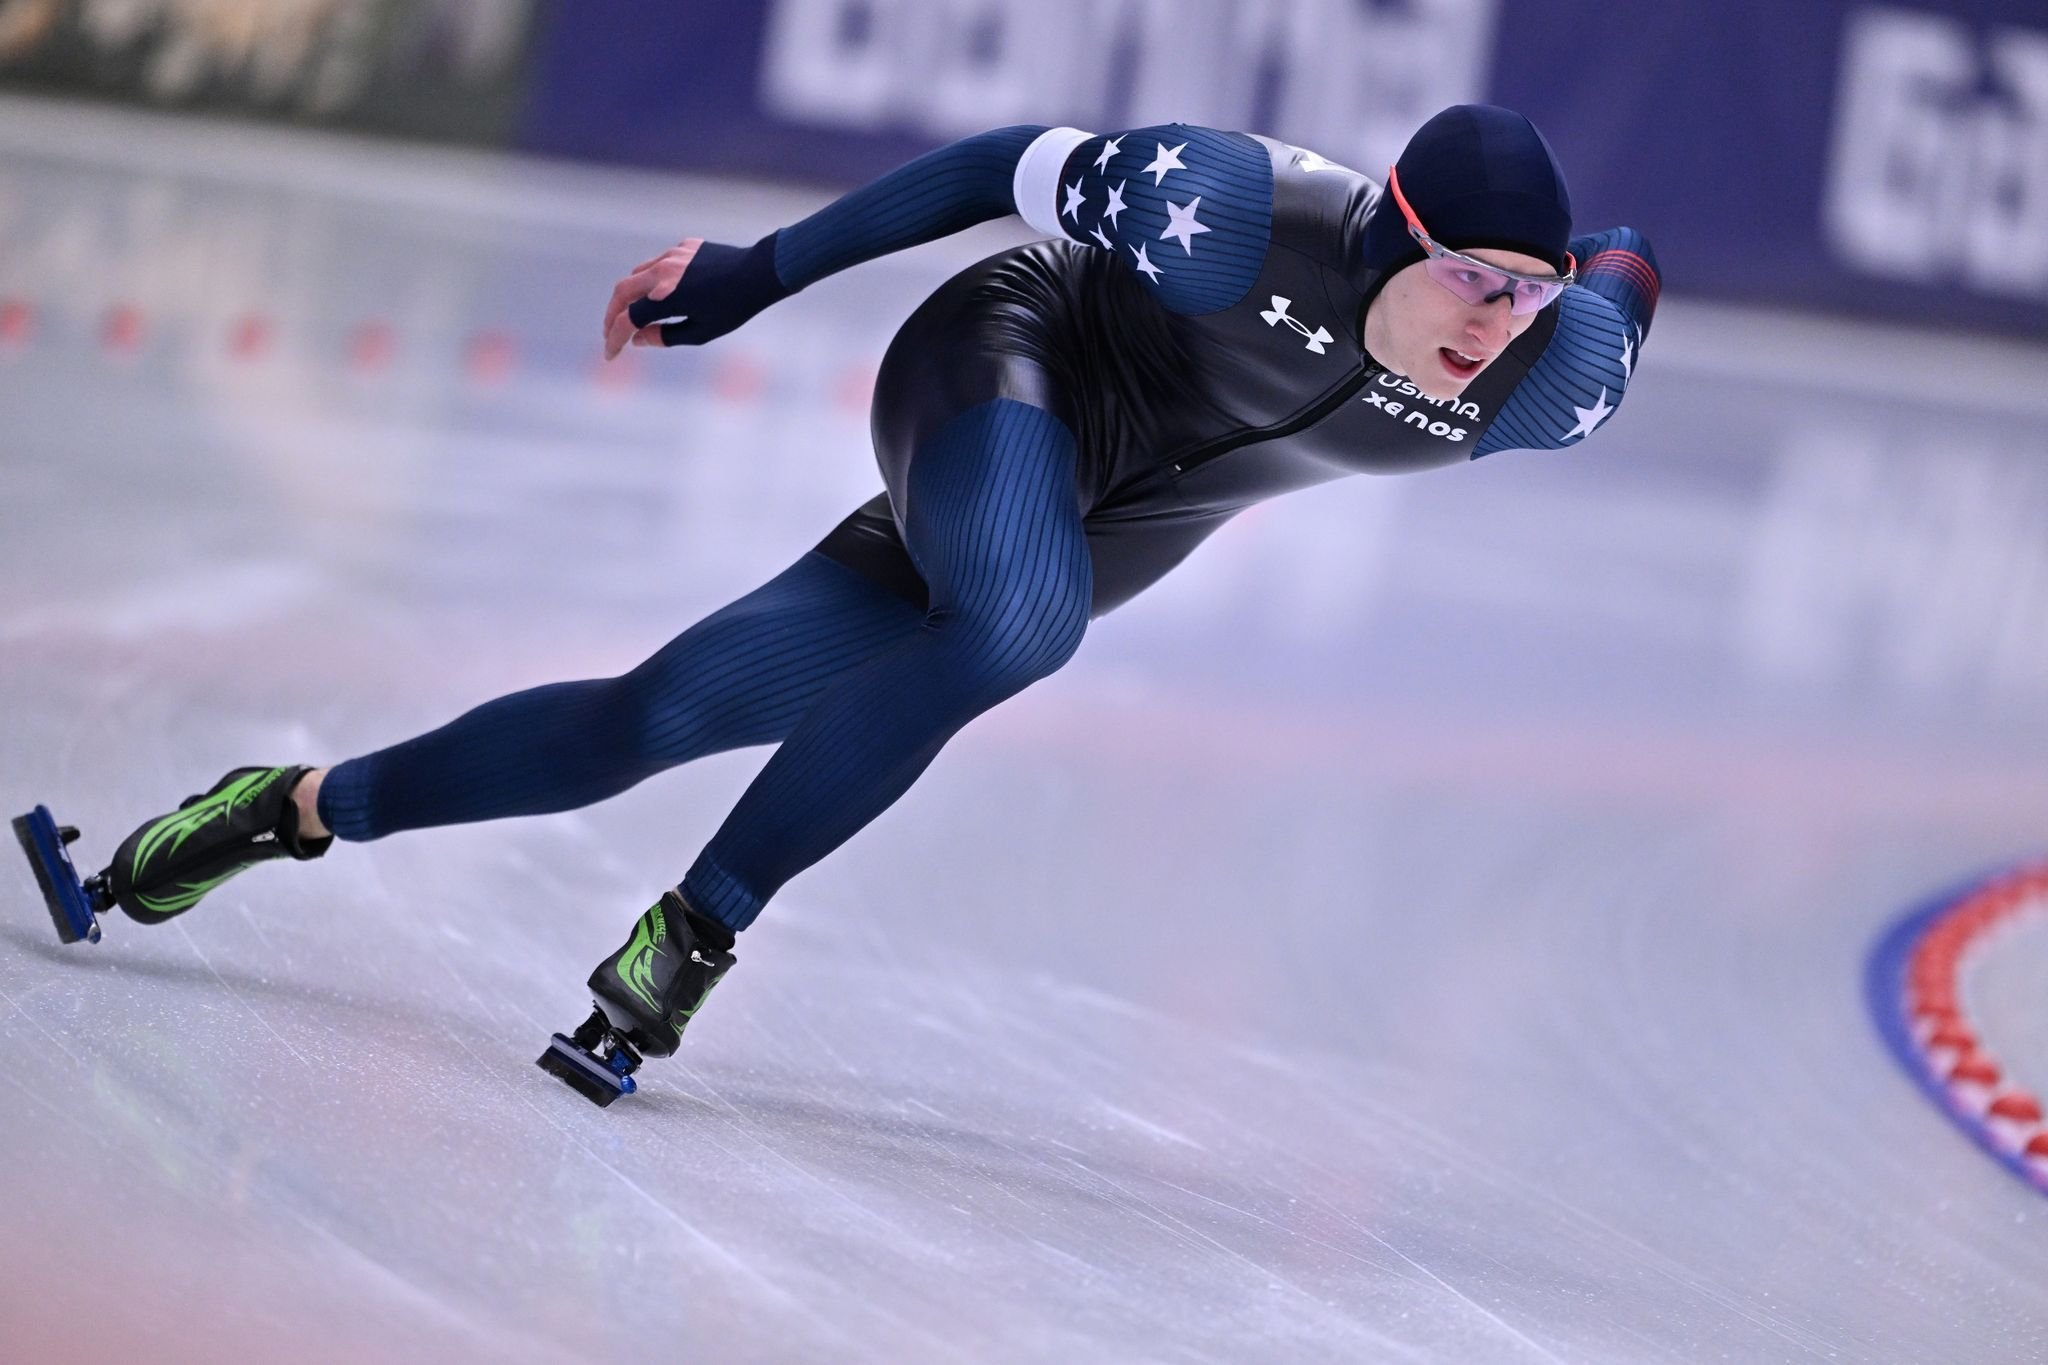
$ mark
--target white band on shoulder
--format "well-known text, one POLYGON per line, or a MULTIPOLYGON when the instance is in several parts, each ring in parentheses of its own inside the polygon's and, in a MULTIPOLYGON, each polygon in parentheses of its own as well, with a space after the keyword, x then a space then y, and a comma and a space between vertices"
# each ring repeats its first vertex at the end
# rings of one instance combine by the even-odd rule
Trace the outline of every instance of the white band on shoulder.
POLYGON ((1050 236, 1063 237, 1067 235, 1061 225, 1058 211, 1061 173, 1069 154, 1095 135, 1068 127, 1056 127, 1041 134, 1026 148, 1013 175, 1013 195, 1019 216, 1036 231, 1050 236))

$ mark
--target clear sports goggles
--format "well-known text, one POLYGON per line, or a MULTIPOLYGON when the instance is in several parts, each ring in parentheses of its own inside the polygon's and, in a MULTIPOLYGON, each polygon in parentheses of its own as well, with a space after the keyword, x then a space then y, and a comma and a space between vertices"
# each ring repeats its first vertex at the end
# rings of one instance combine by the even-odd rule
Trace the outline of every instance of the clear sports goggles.
POLYGON ((1555 300, 1576 278, 1576 259, 1567 251, 1567 267, 1563 275, 1533 275, 1490 264, 1440 245, 1431 238, 1402 192, 1394 167, 1389 167, 1388 186, 1407 223, 1409 232, 1426 254, 1424 268, 1433 280, 1469 305, 1482 306, 1498 298, 1508 297, 1513 315, 1532 314, 1555 300))

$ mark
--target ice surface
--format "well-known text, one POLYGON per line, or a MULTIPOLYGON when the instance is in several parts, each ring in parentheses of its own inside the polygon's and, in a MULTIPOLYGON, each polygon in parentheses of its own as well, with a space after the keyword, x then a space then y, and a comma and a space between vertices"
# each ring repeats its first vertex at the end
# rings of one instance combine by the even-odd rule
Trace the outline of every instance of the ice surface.
MULTIPOLYGON (((2048 405, 2042 352, 1685 306, 1679 277, 1625 407, 1583 451, 1507 454, 1431 476, 1324 488, 1247 515, 1153 593, 1097 624, 1073 666, 968 729, 903 803, 772 904, 679 1059, 646 1068, 642 1093, 600 1112, 532 1065, 550 1033, 581 1020, 586 971, 689 863, 762 755, 725 755, 567 816, 413 834, 244 877, 160 931, 112 919, 104 946, 59 950, 19 859, 0 860, 0 1359, 1354 1362, 2020 1361, 2048 1356, 2048 1208, 1949 1129, 1880 1050, 1857 996, 1862 955, 1894 912, 1975 869, 2048 852, 2048 405)), ((876 486, 859 394, 890 324, 951 269, 1011 239, 993 228, 827 281, 703 352, 634 354, 629 383, 593 380, 599 309, 618 273, 686 231, 741 240, 804 212, 816 196, 9 102, 0 108, 0 298, 32 301, 0 344, 0 811, 48 801, 94 867, 132 825, 241 762, 336 759, 399 739, 516 686, 617 671, 791 559, 876 486), (510 373, 471 368, 479 332, 511 339, 510 373), (104 345, 109 308, 139 309, 132 354, 104 345)), ((2000 1056, 2048 1086, 2038 984, 2006 960, 1988 987, 2015 1040, 2000 1056)))

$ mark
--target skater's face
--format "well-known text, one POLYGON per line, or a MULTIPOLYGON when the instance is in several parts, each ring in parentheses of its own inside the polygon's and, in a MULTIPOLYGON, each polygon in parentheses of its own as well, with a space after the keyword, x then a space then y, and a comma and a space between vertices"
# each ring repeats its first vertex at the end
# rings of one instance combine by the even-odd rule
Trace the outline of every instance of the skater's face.
MULTIPOLYGON (((1536 320, 1537 313, 1514 314, 1505 295, 1485 304, 1470 304, 1431 278, 1420 261, 1395 272, 1369 305, 1364 327, 1364 347, 1380 365, 1408 379, 1430 397, 1454 398, 1536 320)), ((1463 254, 1506 269, 1539 274, 1551 269, 1542 259, 1509 250, 1474 248, 1463 254)))

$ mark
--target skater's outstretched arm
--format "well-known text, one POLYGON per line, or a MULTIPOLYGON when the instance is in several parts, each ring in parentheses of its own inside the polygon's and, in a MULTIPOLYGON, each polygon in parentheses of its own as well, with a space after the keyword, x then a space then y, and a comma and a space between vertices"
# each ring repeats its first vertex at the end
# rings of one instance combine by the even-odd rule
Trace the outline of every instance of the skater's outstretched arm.
POLYGON ((1266 147, 1247 135, 1173 123, 1101 135, 1070 129, 1018 124, 969 137, 921 157, 745 248, 691 238, 641 265, 616 285, 605 312, 607 357, 634 345, 698 345, 729 332, 764 308, 819 279, 862 262, 1014 213, 1041 232, 1109 250, 1148 280, 1169 311, 1201 312, 1229 306, 1255 278, 1267 246, 1274 195, 1266 147), (1204 235, 1200 260, 1165 279, 1147 256, 1154 248, 1188 258, 1196 234, 1204 235))
POLYGON ((1045 128, 1020 124, 979 134, 939 148, 852 192, 805 219, 743 248, 691 238, 637 268, 616 286, 604 316, 608 359, 627 345, 698 345, 729 332, 764 308, 826 276, 875 257, 924 243, 1015 211, 1013 183, 1020 160, 1045 128))

